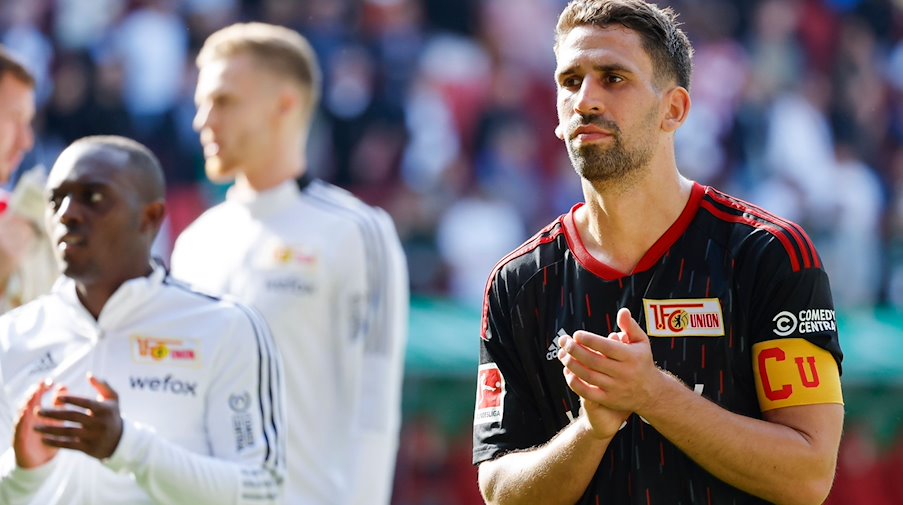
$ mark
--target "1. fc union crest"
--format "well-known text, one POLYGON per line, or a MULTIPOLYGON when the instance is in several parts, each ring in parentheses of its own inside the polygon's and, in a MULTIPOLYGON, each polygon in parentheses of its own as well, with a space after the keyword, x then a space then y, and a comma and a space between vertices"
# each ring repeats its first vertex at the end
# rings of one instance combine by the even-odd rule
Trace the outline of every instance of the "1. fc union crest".
POLYGON ((722 308, 718 298, 658 300, 643 299, 647 326, 646 331, 649 336, 662 337, 707 336, 724 336, 725 330, 722 308))

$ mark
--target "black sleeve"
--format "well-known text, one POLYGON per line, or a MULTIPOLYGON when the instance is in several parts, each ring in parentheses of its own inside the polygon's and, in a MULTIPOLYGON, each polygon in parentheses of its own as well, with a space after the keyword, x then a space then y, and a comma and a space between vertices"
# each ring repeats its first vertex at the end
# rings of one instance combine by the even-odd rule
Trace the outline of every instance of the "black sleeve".
POLYGON ((521 352, 527 347, 512 330, 512 317, 517 317, 517 308, 508 297, 509 287, 505 281, 506 277, 504 269, 491 280, 484 303, 480 349, 480 362, 477 379, 476 399, 473 436, 473 463, 475 464, 498 457, 507 452, 533 447, 547 441, 539 421, 539 413, 520 356, 521 352))
POLYGON ((790 338, 804 339, 830 352, 840 367, 843 356, 839 343, 833 299, 827 274, 820 266, 795 269, 791 267, 785 250, 773 240, 761 245, 760 254, 755 254, 754 268, 746 268, 746 283, 753 288, 746 295, 750 313, 747 330, 753 344, 770 340, 790 338))

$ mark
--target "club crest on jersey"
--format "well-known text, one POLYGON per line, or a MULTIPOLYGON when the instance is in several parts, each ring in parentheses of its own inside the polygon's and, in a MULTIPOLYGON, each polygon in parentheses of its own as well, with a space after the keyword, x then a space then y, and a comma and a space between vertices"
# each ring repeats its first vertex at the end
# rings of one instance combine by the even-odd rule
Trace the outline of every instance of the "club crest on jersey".
POLYGON ((291 246, 282 244, 277 246, 273 252, 273 259, 277 265, 298 265, 308 267, 316 266, 318 259, 316 252, 309 247, 303 246, 291 246))
POLYGON ((505 384, 504 379, 498 367, 495 363, 487 363, 479 366, 478 374, 477 395, 474 419, 474 425, 489 423, 502 420, 504 406, 505 384))
POLYGON ((131 336, 131 354, 134 362, 148 364, 160 364, 164 363, 185 366, 196 367, 200 365, 200 359, 199 346, 196 341, 189 339, 173 339, 137 336, 131 336))
POLYGON ((725 332, 722 307, 718 298, 705 298, 703 299, 681 299, 661 300, 643 299, 646 319, 646 331, 649 336, 662 337, 682 337, 695 336, 712 337, 723 336, 725 332))

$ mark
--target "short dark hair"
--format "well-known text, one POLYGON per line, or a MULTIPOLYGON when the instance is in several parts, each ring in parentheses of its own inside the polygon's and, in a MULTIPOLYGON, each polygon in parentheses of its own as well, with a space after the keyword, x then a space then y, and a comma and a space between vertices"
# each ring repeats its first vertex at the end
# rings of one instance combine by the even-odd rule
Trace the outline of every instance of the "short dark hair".
POLYGON ((28 69, 2 45, 0 45, 0 81, 7 75, 11 75, 16 79, 32 88, 36 87, 36 81, 34 77, 28 69))
POLYGON ((162 168, 158 159, 149 148, 131 138, 113 135, 94 135, 80 138, 73 142, 70 147, 79 145, 92 146, 126 153, 128 157, 128 168, 135 171, 141 183, 139 190, 145 202, 165 199, 165 180, 162 168))
POLYGON ((573 28, 586 25, 602 27, 618 24, 636 32, 641 36, 644 48, 650 57, 657 77, 673 79, 677 84, 689 90, 691 81, 693 48, 685 32, 681 29, 675 12, 669 7, 663 8, 643 0, 572 0, 561 13, 556 26, 554 47, 556 52, 561 41, 573 28))

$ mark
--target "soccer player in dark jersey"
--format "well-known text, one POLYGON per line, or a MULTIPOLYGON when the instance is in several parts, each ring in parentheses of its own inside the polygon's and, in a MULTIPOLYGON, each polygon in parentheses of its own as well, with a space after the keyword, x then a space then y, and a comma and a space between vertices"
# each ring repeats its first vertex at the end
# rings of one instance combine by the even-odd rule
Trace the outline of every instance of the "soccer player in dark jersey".
POLYGON ((500 261, 489 278, 484 307, 474 431, 474 462, 479 465, 479 485, 487 503, 566 504, 700 504, 823 503, 831 487, 844 417, 839 374, 841 355, 828 279, 811 241, 799 226, 721 192, 681 177, 676 165, 673 136, 688 116, 692 49, 673 12, 639 0, 574 0, 561 13, 556 31, 558 135, 565 143, 576 172, 581 176, 585 200, 500 261))

